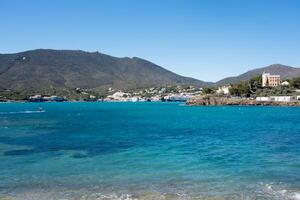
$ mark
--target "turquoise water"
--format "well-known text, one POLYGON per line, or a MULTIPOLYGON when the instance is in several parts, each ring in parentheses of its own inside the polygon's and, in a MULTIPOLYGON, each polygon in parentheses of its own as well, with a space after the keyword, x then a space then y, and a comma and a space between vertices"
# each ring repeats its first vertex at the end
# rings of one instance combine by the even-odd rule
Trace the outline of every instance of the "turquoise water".
POLYGON ((246 107, 241 106, 215 107, 191 107, 176 103, 9 103, 1 103, 0 108, 0 199, 20 199, 24 200, 63 199, 86 199, 110 200, 119 199, 150 199, 154 200, 167 199, 273 199, 300 199, 300 108, 292 107, 246 107), (37 111, 40 106, 44 109, 43 113, 37 111))

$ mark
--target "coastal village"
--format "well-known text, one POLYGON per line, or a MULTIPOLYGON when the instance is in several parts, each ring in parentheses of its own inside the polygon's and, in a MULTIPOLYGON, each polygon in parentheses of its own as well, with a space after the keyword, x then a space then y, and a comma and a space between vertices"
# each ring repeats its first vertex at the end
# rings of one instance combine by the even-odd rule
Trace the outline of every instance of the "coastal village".
MULTIPOLYGON (((254 78, 249 81, 244 81, 237 84, 227 84, 217 87, 209 87, 203 88, 192 86, 185 86, 181 85, 160 87, 154 87, 122 91, 118 89, 108 88, 105 95, 100 96, 96 93, 87 89, 76 88, 75 91, 80 98, 76 99, 71 99, 66 96, 34 94, 28 97, 25 101, 34 102, 52 102, 75 101, 89 101, 93 102, 97 101, 102 102, 157 102, 161 101, 172 102, 186 102, 190 105, 203 105, 250 104, 264 104, 267 102, 272 105, 276 102, 288 103, 293 102, 297 104, 300 102, 300 89, 290 83, 296 80, 281 80, 281 76, 264 72, 259 76, 254 78)), ((5 99, 0 96, 1 102, 9 101, 9 99, 5 99)))
MULTIPOLYGON (((178 86, 154 87, 143 89, 124 91, 116 89, 109 88, 107 92, 109 94, 105 97, 101 98, 97 98, 97 95, 93 94, 89 94, 89 91, 83 89, 77 88, 75 89, 86 97, 77 101, 90 101, 95 102, 93 101, 110 102, 148 102, 171 101, 180 101, 184 102, 193 97, 202 94, 202 88, 198 88, 193 86, 178 86)), ((28 100, 31 102, 41 102, 50 101, 54 102, 69 101, 67 97, 53 96, 44 96, 40 94, 30 96, 28 100)))

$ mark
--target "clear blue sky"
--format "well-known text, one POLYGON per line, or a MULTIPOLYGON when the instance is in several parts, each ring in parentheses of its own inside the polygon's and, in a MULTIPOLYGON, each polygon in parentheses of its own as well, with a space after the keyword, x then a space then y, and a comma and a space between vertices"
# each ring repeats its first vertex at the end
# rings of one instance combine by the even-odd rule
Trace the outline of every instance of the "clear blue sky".
POLYGON ((40 48, 63 49, 79 49, 89 51, 97 51, 119 57, 132 56, 144 58, 182 75, 189 76, 208 81, 214 81, 230 75, 236 75, 253 68, 266 66, 270 64, 277 63, 300 67, 300 0, 177 0, 40 0, 0 0, 0 53, 6 53, 17 52, 40 48))

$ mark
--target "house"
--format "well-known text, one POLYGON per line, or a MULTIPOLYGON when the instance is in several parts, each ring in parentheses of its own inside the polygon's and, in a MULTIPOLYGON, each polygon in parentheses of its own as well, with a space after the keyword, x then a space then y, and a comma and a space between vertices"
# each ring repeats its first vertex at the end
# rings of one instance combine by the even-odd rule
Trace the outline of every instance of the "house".
POLYGON ((43 97, 41 96, 43 95, 34 95, 29 97, 29 101, 34 102, 40 102, 45 101, 43 97))
POLYGON ((216 90, 217 94, 229 94, 230 93, 229 89, 232 87, 229 85, 225 85, 220 87, 219 87, 217 91, 216 90))
POLYGON ((89 98, 92 99, 96 99, 96 96, 92 95, 90 95, 89 98))
POLYGON ((283 102, 289 102, 293 99, 292 98, 291 96, 270 96, 270 100, 272 101, 283 102))
POLYGON ((256 97, 256 101, 270 101, 270 97, 256 97))
POLYGON ((108 96, 103 100, 108 101, 128 101, 131 95, 132 94, 122 92, 120 91, 116 92, 113 94, 108 96))
POLYGON ((283 102, 291 102, 292 100, 292 96, 272 96, 268 97, 256 97, 256 101, 268 101, 283 102))
POLYGON ((139 101, 139 97, 135 97, 137 96, 133 97, 132 97, 128 99, 128 101, 133 102, 138 102, 139 101))
POLYGON ((121 99, 121 98, 130 96, 130 94, 122 92, 116 92, 111 96, 115 99, 121 99))
POLYGON ((269 73, 265 73, 265 71, 262 75, 262 87, 275 87, 279 86, 281 81, 280 76, 281 75, 272 75, 269 73))
POLYGON ((53 101, 60 102, 67 100, 63 97, 57 96, 50 96, 49 101, 53 101))
POLYGON ((288 81, 284 81, 280 84, 283 86, 289 86, 289 82, 288 81))
POLYGON ((152 96, 150 99, 151 102, 156 102, 161 101, 161 97, 159 96, 152 96))
POLYGON ((30 97, 30 100, 33 101, 52 101, 59 102, 66 101, 66 98, 57 96, 46 96, 42 97, 41 95, 37 95, 30 97))
POLYGON ((166 89, 167 88, 162 88, 159 92, 159 94, 165 93, 166 89))
POLYGON ((183 94, 170 94, 172 95, 165 96, 164 99, 166 101, 179 101, 177 102, 184 101, 182 102, 189 100, 187 99, 191 98, 191 96, 183 94))

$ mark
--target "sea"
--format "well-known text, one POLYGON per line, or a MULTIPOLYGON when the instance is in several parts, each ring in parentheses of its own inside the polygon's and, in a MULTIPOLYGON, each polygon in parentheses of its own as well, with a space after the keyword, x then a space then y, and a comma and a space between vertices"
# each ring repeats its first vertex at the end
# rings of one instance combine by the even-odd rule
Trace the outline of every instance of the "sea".
POLYGON ((60 103, 0 103, 0 200, 300 200, 300 107, 228 106, 187 106, 183 103, 151 102, 64 102, 60 103))

